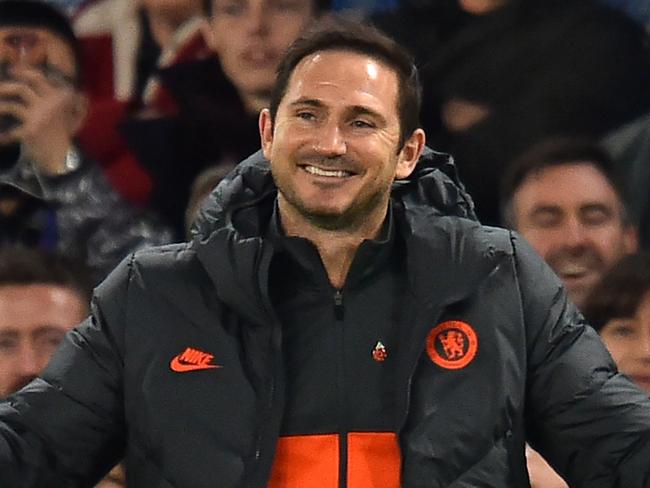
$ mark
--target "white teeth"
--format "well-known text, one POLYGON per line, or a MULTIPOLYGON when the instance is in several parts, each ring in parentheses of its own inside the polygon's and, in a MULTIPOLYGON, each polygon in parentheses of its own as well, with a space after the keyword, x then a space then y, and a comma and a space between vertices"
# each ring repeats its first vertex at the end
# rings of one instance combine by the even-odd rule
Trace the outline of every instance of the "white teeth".
POLYGON ((585 266, 574 263, 567 263, 559 268, 559 274, 566 275, 581 275, 586 273, 590 270, 585 266))
POLYGON ((326 170, 312 166, 305 166, 304 169, 309 173, 315 175, 329 177, 343 178, 349 176, 351 173, 341 170, 326 170))

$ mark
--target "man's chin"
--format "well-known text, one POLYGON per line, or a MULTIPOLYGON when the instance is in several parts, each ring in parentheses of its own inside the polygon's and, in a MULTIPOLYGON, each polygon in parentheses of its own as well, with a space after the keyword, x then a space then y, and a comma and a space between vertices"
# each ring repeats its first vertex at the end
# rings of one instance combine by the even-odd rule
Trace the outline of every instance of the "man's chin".
POLYGON ((579 308, 583 308, 591 290, 595 284, 595 281, 588 280, 580 282, 565 282, 565 286, 566 286, 569 297, 574 304, 579 308))
POLYGON ((325 230, 338 230, 346 228, 350 226, 353 220, 344 212, 329 210, 315 210, 306 212, 303 214, 311 224, 325 230))

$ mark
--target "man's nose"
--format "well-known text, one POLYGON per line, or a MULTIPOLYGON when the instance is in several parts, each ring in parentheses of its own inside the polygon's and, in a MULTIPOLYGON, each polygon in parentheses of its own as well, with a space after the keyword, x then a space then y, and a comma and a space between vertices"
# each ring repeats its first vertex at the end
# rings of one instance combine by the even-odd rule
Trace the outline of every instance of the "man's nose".
POLYGON ((316 144, 316 148, 319 153, 325 156, 331 157, 344 155, 347 151, 347 144, 344 136, 338 124, 333 122, 324 124, 323 126, 317 135, 318 139, 316 144))
POLYGON ((578 248, 582 247, 587 243, 589 234, 584 225, 576 218, 570 218, 564 228, 564 240, 567 246, 571 248, 578 248))
POLYGON ((45 367, 47 360, 38 348, 29 344, 21 346, 16 359, 15 366, 19 375, 27 378, 31 378, 39 375, 43 368, 45 367))
POLYGON ((248 14, 248 23, 250 32, 259 35, 266 35, 269 30, 269 26, 268 11, 267 13, 261 4, 259 5, 255 5, 250 7, 248 14))

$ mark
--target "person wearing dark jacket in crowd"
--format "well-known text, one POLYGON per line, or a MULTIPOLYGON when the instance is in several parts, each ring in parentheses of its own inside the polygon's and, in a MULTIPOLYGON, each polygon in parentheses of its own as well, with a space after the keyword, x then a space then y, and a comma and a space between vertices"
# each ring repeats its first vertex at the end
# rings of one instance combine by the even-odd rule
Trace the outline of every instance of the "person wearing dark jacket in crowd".
POLYGON ((125 453, 128 484, 135 486, 252 487, 528 487, 523 443, 528 438, 575 486, 650 487, 650 399, 618 372, 594 331, 586 325, 552 272, 520 238, 506 230, 481 226, 447 156, 424 149, 425 134, 419 127, 419 85, 416 67, 396 43, 363 24, 340 20, 315 27, 297 40, 282 61, 270 108, 260 112, 262 152, 239 164, 216 188, 197 220, 192 242, 139 252, 126 259, 95 292, 92 317, 70 334, 44 374, 0 406, 0 484, 14 487, 88 485, 125 453))
POLYGON ((41 2, 4 0, 0 2, 0 62, 2 74, 0 81, 0 204, 0 245, 21 244, 59 251, 68 257, 86 262, 99 282, 127 253, 149 245, 160 245, 171 241, 172 233, 153 218, 130 207, 114 192, 103 176, 101 170, 84 156, 74 144, 73 138, 85 116, 86 100, 79 87, 80 67, 78 45, 66 18, 51 7, 41 2))
MULTIPOLYGON (((425 95, 424 125, 436 147, 454 154, 460 175, 474 199, 479 217, 484 224, 500 224, 497 189, 499 176, 509 163, 529 147, 543 138, 560 135, 599 137, 650 110, 650 60, 644 31, 624 14, 593 1, 583 0, 457 0, 463 10, 455 35, 433 37, 426 27, 420 37, 412 28, 404 38, 416 41, 414 47, 422 60, 425 95)), ((390 33, 394 24, 390 20, 382 24, 390 33)), ((432 2, 431 11, 441 7, 432 2)), ((419 19, 429 18, 421 13, 419 19)))

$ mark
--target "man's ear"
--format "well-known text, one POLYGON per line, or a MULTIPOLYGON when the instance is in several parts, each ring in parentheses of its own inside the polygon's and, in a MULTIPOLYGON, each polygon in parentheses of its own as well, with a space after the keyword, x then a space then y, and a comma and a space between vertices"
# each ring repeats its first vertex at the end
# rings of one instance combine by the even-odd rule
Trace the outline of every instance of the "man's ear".
POLYGON ((272 153, 273 135, 273 123, 269 109, 262 109, 259 116, 259 127, 261 142, 261 148, 266 159, 270 161, 271 151, 272 153))
POLYGON ((426 141, 425 132, 421 129, 416 129, 405 142, 398 155, 398 158, 395 175, 395 179, 403 179, 408 177, 413 172, 424 149, 426 141))

